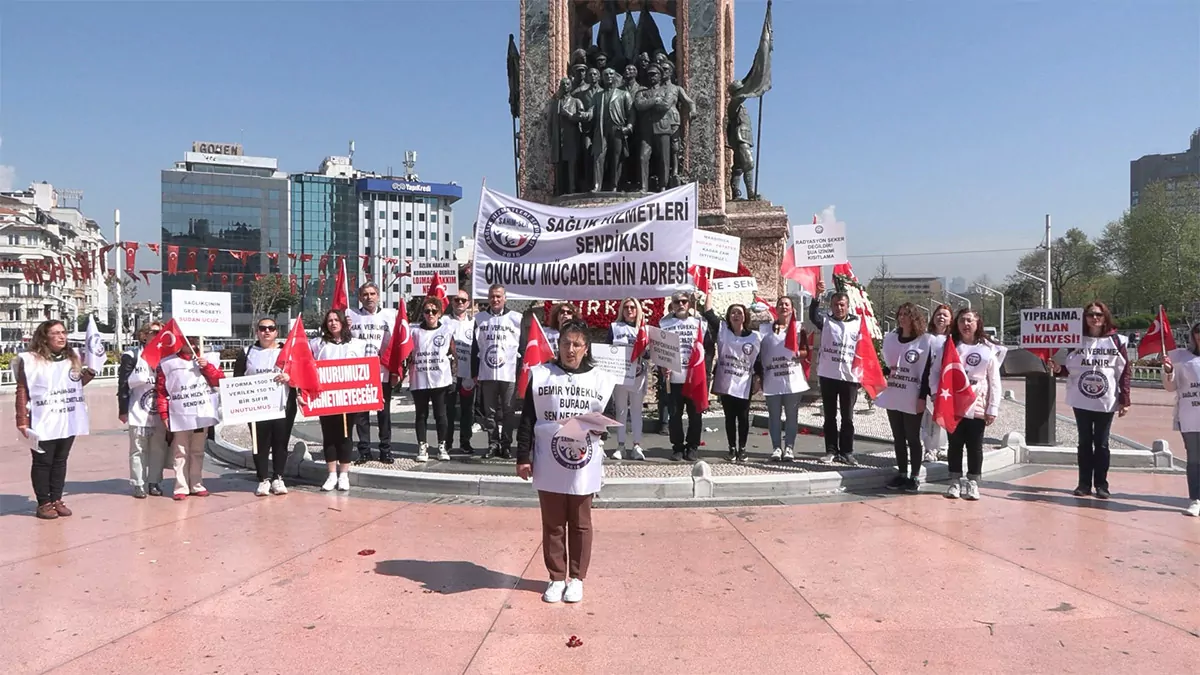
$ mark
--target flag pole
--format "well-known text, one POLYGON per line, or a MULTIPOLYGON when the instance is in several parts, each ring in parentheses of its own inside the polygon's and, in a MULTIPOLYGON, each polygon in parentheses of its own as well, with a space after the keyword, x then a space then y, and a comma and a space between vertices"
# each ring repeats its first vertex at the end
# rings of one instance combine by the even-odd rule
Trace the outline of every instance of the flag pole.
POLYGON ((252 440, 252 455, 258 455, 257 442, 258 435, 257 432, 257 422, 250 422, 250 428, 252 440))
POLYGON ((1166 355, 1165 338, 1166 321, 1164 321, 1165 315, 1164 307, 1160 304, 1159 317, 1159 331, 1160 353, 1160 362, 1165 362, 1166 355))
POLYGON ((517 126, 517 119, 514 115, 512 119, 513 146, 514 182, 516 194, 520 198, 519 167, 518 162, 519 150, 519 146, 517 126))

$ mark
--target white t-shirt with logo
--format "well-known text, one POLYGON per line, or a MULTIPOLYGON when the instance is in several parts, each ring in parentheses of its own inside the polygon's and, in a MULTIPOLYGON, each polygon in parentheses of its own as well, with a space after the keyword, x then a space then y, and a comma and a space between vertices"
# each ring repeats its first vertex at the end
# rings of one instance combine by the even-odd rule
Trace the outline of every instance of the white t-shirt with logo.
POLYGON ((1115 412, 1119 403, 1119 382, 1128 362, 1114 334, 1098 337, 1084 336, 1080 348, 1071 350, 1062 364, 1067 370, 1067 403, 1073 408, 1098 412, 1115 412))
POLYGON ((433 329, 427 329, 418 324, 410 324, 410 332, 413 340, 412 363, 410 371, 411 390, 436 389, 447 387, 453 384, 454 377, 450 356, 453 350, 452 346, 454 333, 457 326, 457 322, 446 322, 433 329))
POLYGON ((498 315, 488 311, 481 312, 475 315, 475 339, 478 346, 479 361, 478 380, 486 381, 516 382, 522 315, 514 311, 506 310, 498 315))
POLYGON ((598 369, 583 373, 567 373, 554 363, 537 366, 531 369, 531 391, 537 418, 534 429, 533 468, 532 482, 536 490, 561 494, 580 495, 594 494, 600 490, 603 479, 603 444, 598 435, 588 434, 582 442, 557 435, 563 420, 590 412, 603 412, 614 388, 616 378, 598 369))

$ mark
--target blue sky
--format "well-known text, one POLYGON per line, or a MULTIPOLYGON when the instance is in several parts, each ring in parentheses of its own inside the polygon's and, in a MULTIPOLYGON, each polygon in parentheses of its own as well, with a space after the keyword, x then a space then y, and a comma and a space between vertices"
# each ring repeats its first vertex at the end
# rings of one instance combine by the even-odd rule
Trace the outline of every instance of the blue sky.
MULTIPOLYGON (((1128 206, 1128 162, 1144 154, 1182 151, 1200 120, 1200 4, 1190 0, 920 1, 916 2, 779 0, 774 8, 776 36, 774 87, 765 100, 760 190, 800 224, 830 204, 849 226, 850 250, 860 276, 870 277, 885 252, 892 272, 1002 279, 1020 253, 900 256, 894 254, 1034 247, 1040 240, 1043 214, 1051 213, 1057 233, 1074 226, 1096 235, 1128 206)), ((483 176, 495 190, 514 191, 504 58, 508 32, 519 33, 517 0, 393 2, 6 2, 0 12, 0 176, 20 188, 36 180, 85 190, 84 211, 105 224, 120 207, 126 240, 158 241, 160 170, 173 165, 194 140, 243 142, 248 154, 275 156, 286 171, 310 170, 355 139, 357 166, 378 171, 399 167, 406 149, 419 151, 418 172, 424 180, 461 183, 467 194, 456 210, 456 236, 469 233, 483 176)), ((750 68, 766 2, 736 2, 736 71, 750 68)), ((143 250, 139 267, 158 266, 143 250)))

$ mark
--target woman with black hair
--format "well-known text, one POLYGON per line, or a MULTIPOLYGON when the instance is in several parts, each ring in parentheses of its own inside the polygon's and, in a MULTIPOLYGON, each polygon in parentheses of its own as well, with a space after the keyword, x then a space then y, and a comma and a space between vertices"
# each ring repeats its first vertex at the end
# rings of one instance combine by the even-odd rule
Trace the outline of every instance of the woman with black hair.
POLYGON ((1066 397, 1074 412, 1078 431, 1078 458, 1079 480, 1073 495, 1080 497, 1089 496, 1094 485, 1097 499, 1108 499, 1110 495, 1107 477, 1110 464, 1109 436, 1114 414, 1124 417, 1131 404, 1131 363, 1124 343, 1120 340, 1109 308, 1103 302, 1093 302, 1084 309, 1084 333, 1080 349, 1069 349, 1062 365, 1050 359, 1048 363, 1051 374, 1067 376, 1066 397))
MULTIPOLYGON (((993 423, 998 413, 1001 396, 1000 368, 996 352, 987 338, 978 313, 970 308, 958 311, 949 337, 958 353, 965 376, 975 395, 975 402, 949 435, 949 468, 951 484, 944 497, 951 499, 962 498, 973 501, 980 498, 978 481, 981 477, 983 461, 983 444, 985 428, 993 423), (964 448, 967 456, 967 473, 963 476, 963 462, 964 448)), ((941 374, 935 367, 931 373, 931 391, 937 392, 941 374)))
POLYGON ((886 335, 882 346, 884 365, 888 372, 887 386, 878 396, 878 405, 886 410, 893 437, 898 473, 886 488, 914 493, 919 490, 919 480, 923 457, 921 438, 922 416, 927 410, 926 395, 928 366, 930 359, 932 337, 925 333, 924 315, 914 303, 903 303, 896 312, 897 329, 886 335))
MULTIPOLYGON (((762 379, 762 388, 768 412, 768 429, 773 448, 770 460, 789 462, 794 460, 794 444, 798 429, 798 417, 802 393, 810 389, 804 369, 804 360, 808 355, 807 332, 799 327, 800 320, 795 313, 794 300, 785 294, 776 300, 776 317, 773 322, 760 326, 761 350, 759 357, 762 379), (788 347, 789 332, 796 329, 796 351, 788 347)), ((844 459, 847 463, 855 461, 848 454, 844 459)))
POLYGON ((1200 322, 1191 326, 1187 348, 1172 350, 1163 360, 1162 381, 1166 390, 1176 392, 1175 425, 1181 433, 1186 453, 1186 472, 1189 504, 1185 511, 1189 516, 1200 517, 1200 322))
MULTIPOLYGON (((922 419, 921 441, 924 448, 924 461, 932 462, 945 458, 948 444, 946 430, 933 421, 932 415, 933 401, 927 396, 926 407, 922 419)), ((949 305, 941 304, 935 306, 926 330, 930 343, 929 366, 940 363, 942 350, 953 323, 953 310, 949 305)))
MULTIPOLYGON (((327 492, 336 490, 349 491, 349 473, 353 451, 351 435, 347 432, 353 428, 358 415, 365 413, 344 413, 339 414, 319 416, 319 422, 322 433, 323 453, 329 473, 320 490, 327 492)), ((310 341, 310 348, 316 361, 344 359, 365 357, 366 342, 352 337, 350 327, 342 310, 328 310, 324 317, 320 336, 310 341)))
POLYGON ((713 372, 712 392, 718 394, 725 414, 725 427, 729 446, 728 457, 731 462, 744 462, 746 458, 746 445, 748 441, 750 399, 757 387, 755 369, 763 339, 761 335, 748 327, 749 312, 744 305, 735 303, 728 306, 723 321, 712 311, 712 295, 708 294, 705 300, 705 310, 703 315, 709 324, 709 332, 716 335, 716 357, 713 372))
POLYGON ((559 356, 554 362, 532 367, 518 431, 517 448, 517 473, 522 479, 531 480, 538 493, 542 520, 544 561, 550 574, 550 582, 543 596, 545 602, 580 602, 583 597, 583 582, 588 570, 592 548, 591 508, 593 497, 600 489, 603 478, 603 442, 600 438, 601 429, 586 430, 580 439, 561 434, 564 421, 586 413, 603 413, 616 383, 613 377, 595 367, 589 353, 590 340, 586 323, 572 320, 560 327, 559 356))
POLYGON ((450 458, 446 445, 448 432, 446 408, 446 398, 450 393, 454 379, 454 336, 456 328, 454 323, 441 321, 443 306, 440 298, 429 296, 422 300, 420 310, 421 319, 411 329, 413 344, 408 371, 410 375, 410 388, 415 404, 415 427, 418 444, 417 462, 426 462, 429 458, 429 448, 427 442, 427 422, 429 410, 432 406, 438 444, 438 460, 447 462, 450 458))
POLYGON ((34 331, 27 350, 14 359, 13 364, 16 386, 15 406, 17 431, 25 438, 33 441, 31 479, 37 502, 36 517, 49 520, 72 515, 72 511, 62 501, 68 458, 75 436, 89 434, 89 416, 82 388, 96 376, 92 370, 83 366, 77 353, 67 343, 67 329, 61 321, 51 320, 42 323, 34 331))
POLYGON ((254 460, 258 485, 255 492, 256 496, 281 495, 288 493, 283 477, 288 456, 288 448, 297 408, 296 390, 287 386, 290 377, 276 366, 280 351, 277 322, 272 317, 262 317, 256 323, 257 341, 240 354, 234 364, 234 376, 276 373, 275 381, 281 386, 273 393, 283 405, 285 410, 284 417, 254 423, 256 443, 254 460))

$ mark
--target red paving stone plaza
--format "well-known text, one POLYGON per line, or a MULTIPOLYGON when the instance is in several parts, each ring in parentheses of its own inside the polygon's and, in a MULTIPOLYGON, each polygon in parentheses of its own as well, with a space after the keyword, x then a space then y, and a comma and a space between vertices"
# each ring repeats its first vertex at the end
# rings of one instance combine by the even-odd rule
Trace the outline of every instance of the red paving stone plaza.
MULTIPOLYGON (((985 477, 981 502, 948 501, 938 491, 909 496, 857 497, 788 506, 679 509, 599 509, 595 515, 596 544, 583 604, 548 606, 539 599, 546 581, 536 509, 398 502, 362 491, 326 495, 306 486, 281 497, 255 498, 252 477, 210 464, 209 498, 132 500, 127 490, 126 438, 116 422, 115 388, 99 384, 89 393, 94 435, 79 439, 71 455, 66 500, 76 515, 47 523, 33 518, 28 451, 7 427, 0 450, 0 659, 4 673, 616 673, 1200 673, 1200 520, 1183 516, 1185 485, 1183 476, 1120 471, 1111 478, 1115 498, 1107 503, 1073 498, 1074 469, 1026 469, 985 477), (583 641, 577 649, 565 646, 572 634, 583 641)), ((1163 392, 1135 391, 1136 408, 1116 431, 1143 443, 1165 437, 1177 446, 1163 392)), ((0 413, 11 426, 12 395, 0 397, 0 413)))

